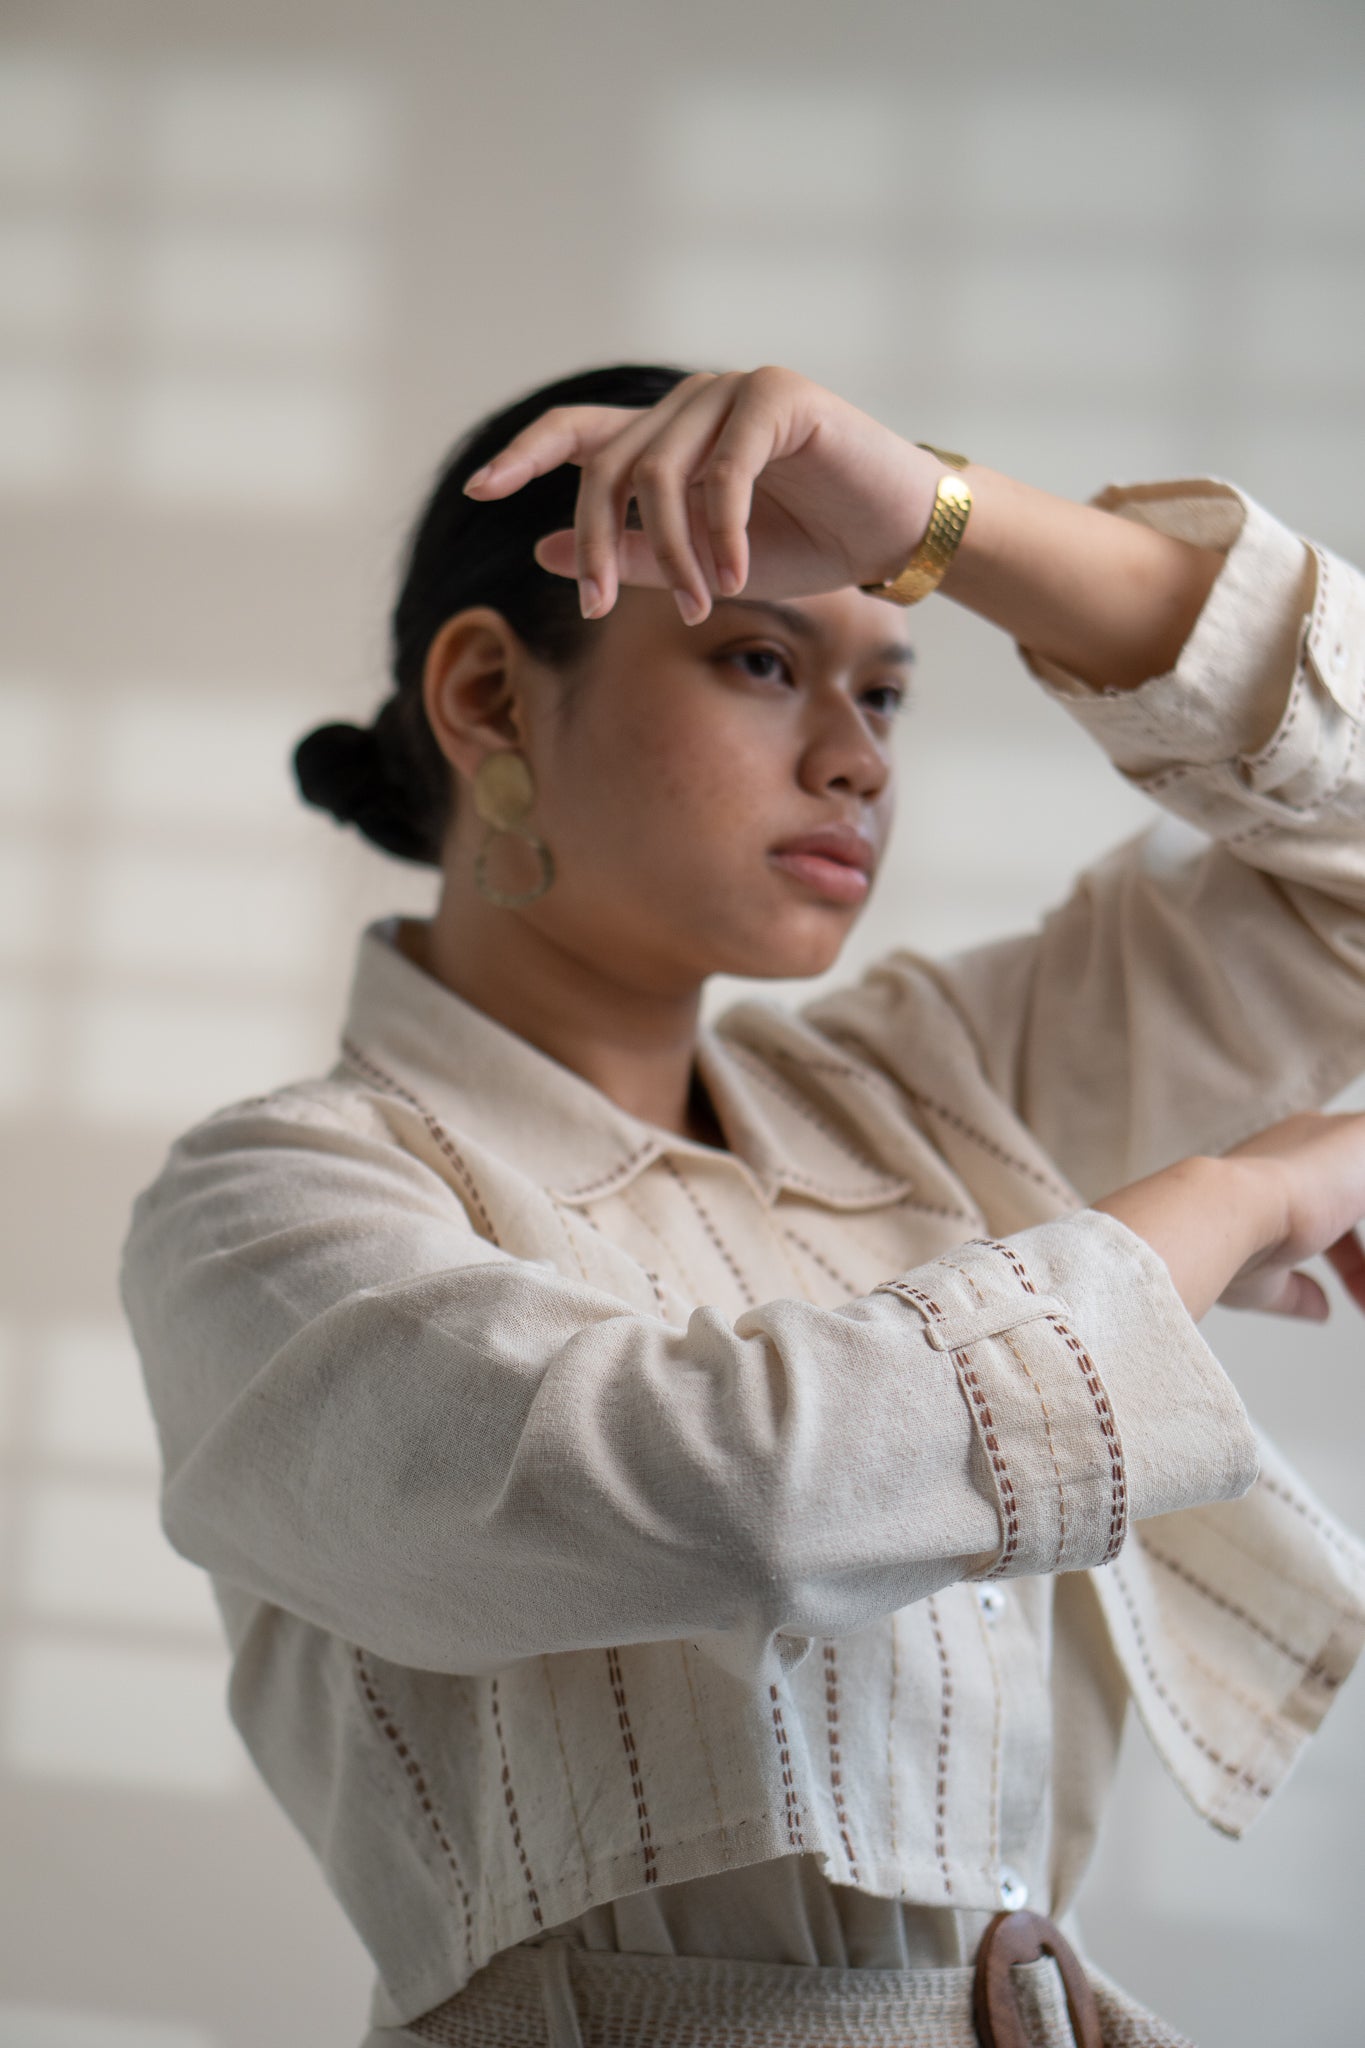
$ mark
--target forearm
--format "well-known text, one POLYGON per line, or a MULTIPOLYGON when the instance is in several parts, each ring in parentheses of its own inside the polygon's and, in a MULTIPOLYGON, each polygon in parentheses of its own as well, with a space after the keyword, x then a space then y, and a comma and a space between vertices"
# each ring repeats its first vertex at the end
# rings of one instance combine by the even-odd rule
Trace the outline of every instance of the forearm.
POLYGON ((1283 1224, 1273 1176, 1249 1161, 1195 1155, 1123 1188, 1090 1206, 1116 1218, 1139 1236, 1164 1260, 1177 1291, 1195 1322, 1201 1320, 1248 1262, 1276 1241, 1283 1224))
POLYGON ((1104 510, 1063 499, 973 462, 964 473, 974 498, 964 538, 940 586, 941 592, 1001 627, 1030 651, 1052 660, 1097 689, 1129 689, 1172 668, 1225 559, 1222 553, 1179 540, 1104 510))

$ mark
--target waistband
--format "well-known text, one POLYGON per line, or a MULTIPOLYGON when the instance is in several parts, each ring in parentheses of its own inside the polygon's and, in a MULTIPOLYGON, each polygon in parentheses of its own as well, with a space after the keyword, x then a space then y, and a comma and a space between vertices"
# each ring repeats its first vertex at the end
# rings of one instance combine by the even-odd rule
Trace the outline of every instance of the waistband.
MULTIPOLYGON (((363 2048, 397 2048, 397 2043, 420 2042, 439 2048, 979 2048, 972 2015, 973 1969, 845 1969, 718 1959, 587 1951, 557 1937, 507 1948, 488 1961, 454 1997, 400 2029, 375 2030, 363 2048)), ((1012 1972, 1019 2012, 1031 2048, 1075 2048, 1060 1971, 1048 1956, 1012 1972)), ((1101 2013, 1104 2040, 1129 2048, 1193 2048, 1087 1964, 1101 2013)))

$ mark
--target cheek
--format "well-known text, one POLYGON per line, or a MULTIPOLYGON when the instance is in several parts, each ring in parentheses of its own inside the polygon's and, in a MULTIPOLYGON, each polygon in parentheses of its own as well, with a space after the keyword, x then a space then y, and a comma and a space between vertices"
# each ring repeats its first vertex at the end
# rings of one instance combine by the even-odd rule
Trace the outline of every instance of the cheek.
POLYGON ((723 714, 729 707, 705 706, 705 716, 660 707, 656 716, 632 706, 628 715, 582 739, 568 780, 575 793, 569 830, 604 844, 629 839, 644 859, 650 847, 660 849, 670 863, 696 871, 726 846, 770 835, 772 815, 791 783, 791 772, 770 723, 761 746, 749 720, 723 714))

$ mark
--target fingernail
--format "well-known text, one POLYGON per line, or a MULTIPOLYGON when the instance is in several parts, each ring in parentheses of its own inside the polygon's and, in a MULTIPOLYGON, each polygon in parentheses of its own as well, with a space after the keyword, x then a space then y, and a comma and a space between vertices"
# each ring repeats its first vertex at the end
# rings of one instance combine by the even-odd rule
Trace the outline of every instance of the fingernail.
POLYGON ((581 579, 579 583, 580 607, 583 618, 593 618, 602 604, 602 589, 595 579, 589 577, 581 579))
POLYGON ((675 589, 673 593, 680 613, 685 623, 691 625, 698 624, 704 615, 705 607, 695 594, 685 589, 675 589))
POLYGON ((718 568, 718 581, 721 592, 727 595, 732 594, 740 588, 740 578, 737 571, 729 565, 718 568))
POLYGON ((481 467, 466 480, 463 489, 467 492, 480 486, 488 479, 492 466, 491 462, 481 467))

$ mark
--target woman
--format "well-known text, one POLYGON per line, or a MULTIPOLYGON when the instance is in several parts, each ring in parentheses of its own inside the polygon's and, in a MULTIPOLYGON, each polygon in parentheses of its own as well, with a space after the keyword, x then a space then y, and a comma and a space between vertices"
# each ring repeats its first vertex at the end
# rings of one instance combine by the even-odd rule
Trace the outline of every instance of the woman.
POLYGON ((1259 1438, 1196 1324, 1216 1300, 1317 1320, 1328 1300, 1301 1262, 1324 1252, 1364 1308, 1365 1117, 1315 1113, 1365 1062, 1365 774, 1356 752, 1365 664, 1365 579, 1224 483, 1114 488, 1080 507, 899 436, 792 372, 715 376, 624 366, 550 385, 486 422, 453 451, 413 536, 394 620, 395 690, 370 729, 320 727, 295 753, 302 793, 443 878, 436 914, 366 927, 335 1067, 218 1111, 181 1137, 133 1210, 121 1281, 163 1443, 165 1532, 211 1574, 233 1650, 232 1718, 377 1963, 370 2042, 1174 2042, 1177 2036, 1084 1963, 1072 1913, 1131 1697, 1169 1771, 1213 1825, 1236 1835, 1261 1811, 1356 1658, 1365 1626, 1363 1554, 1259 1438), (699 1022, 707 974, 795 977, 828 969, 864 903, 891 824, 893 727, 907 659, 904 604, 938 588, 1013 634, 1037 683, 1102 743, 1121 772, 1209 836, 1179 861, 1141 834, 1092 867, 1039 931, 934 963, 895 949, 855 983, 793 1011, 757 1000, 699 1022))

